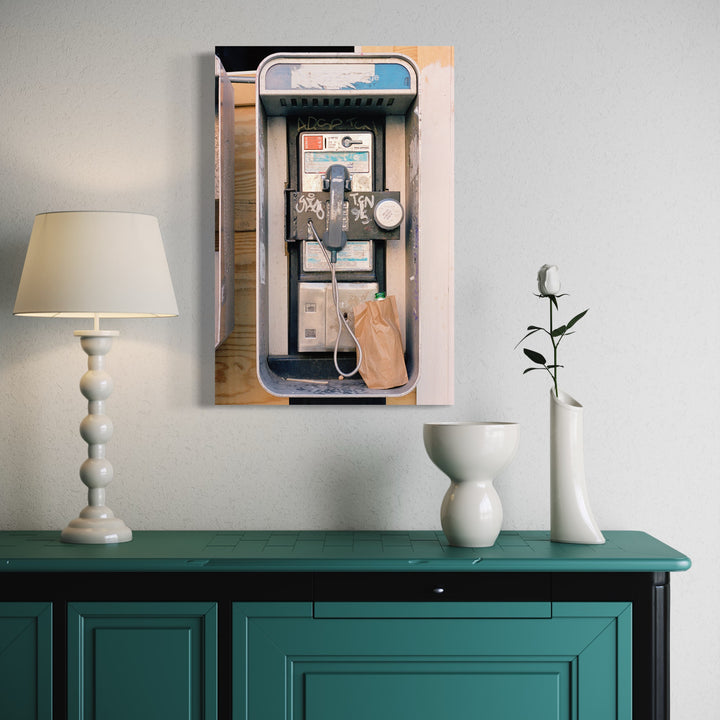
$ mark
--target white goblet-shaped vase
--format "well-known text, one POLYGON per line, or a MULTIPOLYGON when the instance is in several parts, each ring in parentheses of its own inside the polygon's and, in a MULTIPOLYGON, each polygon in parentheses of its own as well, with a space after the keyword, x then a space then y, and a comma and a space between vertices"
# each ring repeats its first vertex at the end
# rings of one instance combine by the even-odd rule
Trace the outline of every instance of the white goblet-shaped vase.
POLYGON ((425 447, 429 457, 436 466, 450 478, 450 485, 444 497, 441 507, 441 526, 450 545, 466 547, 488 547, 494 544, 502 527, 503 513, 501 501, 493 484, 495 478, 510 462, 515 454, 518 443, 519 425, 515 423, 497 422, 449 422, 424 424, 423 434, 425 447))

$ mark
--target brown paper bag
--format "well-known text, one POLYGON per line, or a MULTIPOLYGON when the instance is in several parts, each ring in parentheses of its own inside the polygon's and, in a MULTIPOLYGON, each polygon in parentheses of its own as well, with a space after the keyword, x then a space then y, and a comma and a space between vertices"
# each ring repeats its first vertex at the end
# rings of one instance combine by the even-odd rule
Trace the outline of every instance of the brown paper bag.
POLYGON ((403 353, 396 298, 390 297, 364 302, 354 307, 355 327, 355 334, 362 349, 362 362, 358 371, 368 387, 372 389, 387 389, 397 387, 407 383, 408 379, 403 353))

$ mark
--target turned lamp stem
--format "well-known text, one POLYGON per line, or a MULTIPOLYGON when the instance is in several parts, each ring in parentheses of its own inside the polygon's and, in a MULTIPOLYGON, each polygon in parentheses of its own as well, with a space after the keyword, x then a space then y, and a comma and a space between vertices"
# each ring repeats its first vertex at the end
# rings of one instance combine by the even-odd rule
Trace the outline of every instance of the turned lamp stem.
POLYGON ((105 413, 105 402, 113 390, 112 379, 105 369, 105 357, 111 348, 112 338, 119 335, 118 331, 99 331, 99 318, 95 314, 94 321, 95 330, 89 331, 75 331, 75 336, 80 337, 81 345, 88 356, 88 369, 80 381, 80 391, 88 401, 88 414, 80 424, 80 434, 88 445, 88 458, 81 464, 80 477, 88 489, 88 504, 75 520, 71 521, 61 534, 61 539, 66 542, 83 543, 107 543, 126 542, 132 540, 132 531, 105 505, 106 487, 113 479, 113 467, 106 457, 106 445, 113 433, 112 421, 105 413))

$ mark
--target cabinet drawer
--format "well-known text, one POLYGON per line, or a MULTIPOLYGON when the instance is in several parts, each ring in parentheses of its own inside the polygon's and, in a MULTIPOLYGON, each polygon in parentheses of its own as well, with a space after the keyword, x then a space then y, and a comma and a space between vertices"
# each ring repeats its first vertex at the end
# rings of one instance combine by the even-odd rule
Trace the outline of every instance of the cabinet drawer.
POLYGON ((315 579, 314 598, 316 602, 421 602, 436 603, 551 602, 551 575, 547 573, 502 573, 480 572, 444 573, 425 572, 381 573, 317 573, 315 579))
POLYGON ((331 619, 388 618, 406 619, 413 618, 480 619, 503 618, 552 618, 551 602, 424 602, 417 602, 315 602, 314 607, 314 617, 331 619))

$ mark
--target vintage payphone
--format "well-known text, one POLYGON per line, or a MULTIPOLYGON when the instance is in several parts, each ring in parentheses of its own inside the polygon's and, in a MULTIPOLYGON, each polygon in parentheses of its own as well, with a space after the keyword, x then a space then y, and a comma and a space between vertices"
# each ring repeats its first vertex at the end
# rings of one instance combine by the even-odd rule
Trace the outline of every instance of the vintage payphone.
POLYGON ((259 382, 272 394, 291 397, 359 398, 400 396, 411 391, 418 380, 419 319, 417 274, 419 234, 417 225, 419 153, 419 122, 417 72, 412 62, 402 55, 318 54, 291 53, 272 55, 260 64, 257 74, 257 362, 259 382), (353 332, 353 307, 382 295, 394 295, 398 304, 408 383, 395 389, 370 390, 356 372, 362 350, 353 332))

